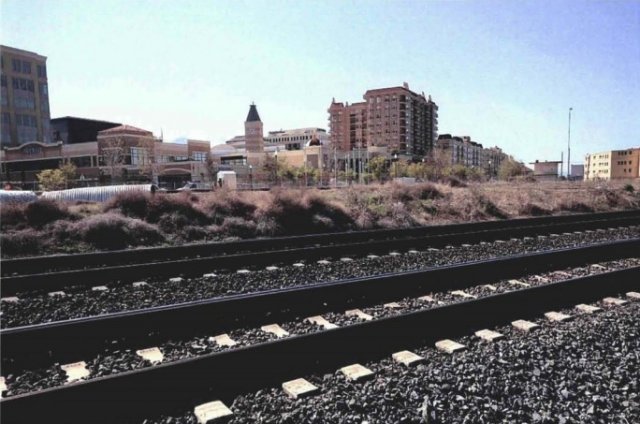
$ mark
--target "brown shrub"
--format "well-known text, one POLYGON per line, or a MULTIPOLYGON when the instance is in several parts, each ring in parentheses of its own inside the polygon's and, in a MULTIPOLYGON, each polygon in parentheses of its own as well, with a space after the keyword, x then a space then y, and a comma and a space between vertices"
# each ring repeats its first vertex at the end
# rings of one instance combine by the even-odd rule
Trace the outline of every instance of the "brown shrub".
POLYGON ((29 203, 24 207, 24 214, 27 224, 30 226, 39 228, 49 223, 62 219, 71 219, 75 218, 75 215, 69 212, 66 206, 54 201, 43 199, 39 199, 29 203))
POLYGON ((111 213, 104 214, 93 216, 76 223, 74 230, 78 234, 79 238, 97 248, 110 250, 117 249, 122 249, 128 246, 147 246, 157 244, 165 239, 156 227, 138 219, 128 218, 111 213))
POLYGON ((249 221, 239 217, 227 217, 222 224, 220 229, 222 233, 226 236, 233 236, 243 238, 251 238, 256 236, 257 226, 255 222, 249 221))
POLYGON ((467 187, 466 183, 460 179, 454 176, 449 176, 444 178, 442 182, 445 184, 449 185, 451 187, 467 187))
POLYGON ((152 194, 138 191, 133 191, 131 192, 126 192, 118 194, 106 203, 103 209, 106 212, 110 211, 114 209, 119 209, 122 214, 126 216, 142 219, 145 219, 148 213, 148 209, 152 194))
POLYGON ((239 217, 245 219, 252 219, 254 213, 257 208, 255 204, 246 199, 238 193, 226 190, 221 190, 210 195, 203 201, 200 207, 214 223, 221 224, 226 217, 239 217))
POLYGON ((41 254, 44 246, 43 240, 44 238, 40 233, 32 229, 25 229, 27 230, 18 231, 7 234, 0 234, 0 248, 3 257, 10 257, 17 256, 41 254))
POLYGON ((443 195, 432 183, 423 183, 414 185, 396 184, 395 183, 391 185, 391 191, 390 196, 392 201, 408 202, 415 200, 423 200, 434 199, 442 197, 443 195))
POLYGON ((552 211, 535 204, 531 203, 527 203, 519 207, 518 214, 524 216, 544 216, 551 215, 552 211))
POLYGON ((2 203, 0 206, 0 224, 3 229, 11 227, 15 227, 23 225, 26 223, 26 218, 24 212, 25 205, 17 203, 2 203))
POLYGON ((337 230, 346 230, 353 227, 353 220, 344 208, 313 192, 306 193, 295 191, 286 191, 280 190, 275 192, 270 202, 264 205, 255 213, 256 221, 270 221, 275 225, 276 233, 288 235, 323 232, 330 228, 337 230))
POLYGON ((571 201, 567 202, 560 202, 559 209, 563 211, 580 212, 584 213, 593 212, 594 208, 582 202, 576 201, 571 201))

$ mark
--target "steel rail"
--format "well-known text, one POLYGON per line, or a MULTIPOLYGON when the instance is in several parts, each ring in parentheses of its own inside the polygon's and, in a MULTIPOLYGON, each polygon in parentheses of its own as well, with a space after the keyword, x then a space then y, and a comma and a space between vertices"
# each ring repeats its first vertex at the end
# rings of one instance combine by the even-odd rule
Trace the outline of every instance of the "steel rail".
POLYGON ((132 282, 140 279, 173 277, 179 275, 186 277, 198 277, 213 270, 228 269, 236 269, 248 266, 264 266, 299 260, 312 260, 330 257, 337 257, 355 254, 360 255, 368 253, 386 253, 394 249, 437 247, 466 243, 476 243, 506 238, 530 236, 543 233, 578 231, 602 228, 603 224, 607 226, 618 225, 630 225, 640 223, 640 215, 616 219, 574 222, 536 226, 500 228, 479 231, 432 235, 419 238, 411 238, 348 243, 315 247, 234 254, 221 256, 98 268, 55 272, 20 276, 3 277, 0 292, 1 296, 10 296, 29 291, 51 291, 62 290, 71 286, 82 286, 86 287, 113 282, 132 282))
POLYGON ((188 302, 150 308, 0 330, 3 369, 12 370, 36 364, 43 366, 56 362, 74 362, 98 353, 105 349, 149 347, 175 337, 183 338, 202 333, 213 335, 243 326, 256 326, 295 319, 300 316, 309 316, 348 309, 436 292, 463 289, 477 284, 602 261, 637 256, 640 251, 640 238, 581 247, 525 254, 408 272, 383 274, 376 276, 331 282, 188 302))
POLYGON ((6 276, 44 273, 48 271, 78 269, 86 267, 103 267, 159 261, 170 261, 188 258, 205 257, 272 250, 279 250, 313 246, 411 238, 440 235, 532 226, 540 226, 588 221, 615 221, 627 218, 640 218, 640 209, 614 212, 581 214, 506 220, 431 226, 405 229, 357 231, 246 240, 227 242, 203 243, 169 247, 157 247, 77 254, 64 254, 2 260, 2 275, 6 276))
POLYGON ((125 420, 137 420, 186 409, 204 401, 220 399, 230 403, 237 394, 279 384, 284 381, 314 373, 332 372, 339 367, 350 363, 381 359, 396 351, 433 342, 439 339, 458 337, 479 329, 493 327, 516 319, 533 317, 551 310, 594 301, 604 296, 622 292, 638 287, 640 279, 640 267, 627 269, 568 280, 500 294, 306 335, 297 336, 242 348, 164 364, 139 370, 7 398, 0 401, 0 412, 4 423, 28 423, 41 421, 75 423, 98 422, 119 422, 125 420))

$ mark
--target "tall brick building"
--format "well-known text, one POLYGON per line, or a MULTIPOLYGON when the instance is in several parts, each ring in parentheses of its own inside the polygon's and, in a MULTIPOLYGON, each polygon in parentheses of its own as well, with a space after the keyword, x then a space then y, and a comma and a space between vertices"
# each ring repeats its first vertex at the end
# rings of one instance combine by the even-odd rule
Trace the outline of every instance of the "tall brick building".
POLYGON ((0 145, 4 147, 12 147, 35 141, 47 143, 51 142, 49 99, 46 62, 47 58, 35 53, 2 45, 0 49, 0 55, 2 60, 1 81, 1 118, 2 130, 0 134, 0 145))
POLYGON ((264 153, 264 147, 263 124, 258 113, 256 106, 252 102, 245 123, 245 136, 246 150, 251 153, 264 153))
POLYGON ((351 150, 355 148, 372 146, 385 147, 391 152, 409 156, 425 156, 433 147, 437 136, 438 106, 428 97, 410 90, 405 82, 402 86, 368 90, 363 97, 365 101, 349 105, 333 100, 328 110, 331 142, 341 150, 351 150))

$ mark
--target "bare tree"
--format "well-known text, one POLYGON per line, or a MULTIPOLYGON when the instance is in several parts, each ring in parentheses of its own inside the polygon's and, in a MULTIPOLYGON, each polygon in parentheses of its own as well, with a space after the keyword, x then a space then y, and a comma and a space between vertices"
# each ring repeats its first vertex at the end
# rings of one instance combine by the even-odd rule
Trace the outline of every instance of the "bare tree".
POLYGON ((122 175, 122 171, 126 156, 126 148, 124 140, 120 137, 117 137, 106 140, 101 148, 101 153, 103 162, 107 169, 111 178, 112 183, 120 179, 122 175))
POLYGON ((155 139, 146 137, 139 139, 137 145, 133 148, 136 149, 135 155, 136 153, 135 164, 132 156, 132 163, 138 167, 140 174, 148 177, 152 182, 154 176, 158 174, 158 159, 155 154, 155 139))

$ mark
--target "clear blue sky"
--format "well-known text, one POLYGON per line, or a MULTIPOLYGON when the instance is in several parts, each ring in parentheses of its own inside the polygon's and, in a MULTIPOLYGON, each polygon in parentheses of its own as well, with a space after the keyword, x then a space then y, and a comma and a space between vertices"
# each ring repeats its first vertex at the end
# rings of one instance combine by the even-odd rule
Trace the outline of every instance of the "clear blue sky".
POLYGON ((123 122, 160 133, 162 127, 166 139, 185 137, 211 140, 214 145, 242 132, 249 104, 255 100, 266 130, 311 126, 327 127, 327 109, 333 96, 340 101, 359 101, 366 89, 409 83, 414 91, 430 94, 440 107, 439 132, 467 135, 487 146, 498 145, 521 160, 557 159, 566 148, 568 108, 572 105, 572 163, 580 163, 585 152, 640 145, 640 1, 520 1, 274 1, 59 1, 1 0, 1 43, 47 55, 52 117, 68 115, 123 122))

